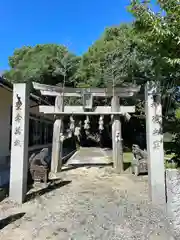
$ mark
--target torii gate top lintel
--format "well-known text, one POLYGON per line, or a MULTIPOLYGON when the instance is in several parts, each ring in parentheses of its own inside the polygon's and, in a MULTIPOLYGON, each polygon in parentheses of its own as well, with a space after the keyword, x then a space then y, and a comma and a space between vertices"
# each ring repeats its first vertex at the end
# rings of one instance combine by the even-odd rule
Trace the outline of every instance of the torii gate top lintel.
POLYGON ((112 88, 113 87, 107 88, 74 88, 64 87, 49 85, 41 84, 34 82, 33 83, 33 88, 40 91, 42 95, 53 96, 58 96, 64 94, 62 95, 71 97, 69 96, 81 97, 85 94, 91 94, 92 96, 107 97, 115 96, 124 97, 130 97, 134 95, 136 93, 140 91, 140 86, 135 85, 122 87, 118 87, 112 88))

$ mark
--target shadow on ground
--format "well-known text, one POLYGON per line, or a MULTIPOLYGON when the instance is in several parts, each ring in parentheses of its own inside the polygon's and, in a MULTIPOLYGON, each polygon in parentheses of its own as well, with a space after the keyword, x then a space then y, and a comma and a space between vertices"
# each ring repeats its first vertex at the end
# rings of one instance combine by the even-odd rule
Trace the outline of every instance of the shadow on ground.
POLYGON ((131 163, 129 162, 124 162, 123 165, 124 171, 125 171, 131 167, 131 163))
POLYGON ((9 193, 9 186, 3 186, 0 190, 0 202, 4 200, 4 199, 8 197, 9 193))
MULTIPOLYGON (((39 196, 41 196, 47 193, 55 190, 71 183, 71 181, 65 181, 57 182, 58 180, 62 180, 60 179, 56 179, 54 180, 50 180, 48 186, 44 188, 39 189, 41 190, 34 191, 31 193, 27 194, 26 198, 26 202, 30 201, 39 196)), ((9 186, 4 186, 4 187, 0 189, 0 202, 2 201, 9 196, 9 186)), ((28 183, 27 190, 27 192, 34 188, 31 181, 31 183, 28 183)))
POLYGON ((17 213, 19 214, 15 214, 7 217, 7 218, 0 220, 0 230, 1 230, 8 225, 23 217, 25 214, 26 213, 17 213))
POLYGON ((51 192, 55 190, 71 183, 73 181, 62 181, 58 183, 54 183, 52 180, 51 182, 47 187, 36 191, 29 194, 27 194, 26 198, 26 202, 30 201, 37 197, 41 196, 47 193, 51 192))

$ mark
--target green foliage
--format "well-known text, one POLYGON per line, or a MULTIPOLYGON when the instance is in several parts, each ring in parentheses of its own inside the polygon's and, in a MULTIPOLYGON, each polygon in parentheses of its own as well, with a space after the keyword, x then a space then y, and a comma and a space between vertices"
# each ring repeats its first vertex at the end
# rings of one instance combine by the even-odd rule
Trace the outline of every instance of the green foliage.
POLYGON ((83 55, 81 60, 80 67, 77 73, 77 77, 82 81, 88 82, 89 85, 94 86, 106 86, 109 80, 112 82, 112 74, 118 78, 120 71, 120 59, 115 55, 118 50, 120 57, 120 52, 123 52, 130 38, 131 34, 131 26, 124 24, 116 27, 107 28, 104 33, 99 40, 98 40, 89 48, 88 52, 83 55), (117 65, 119 65, 118 67, 117 69, 117 65))
POLYGON ((175 169, 179 168, 179 166, 177 162, 170 162, 170 163, 167 161, 165 161, 165 168, 168 169, 175 169))
POLYGON ((134 15, 135 19, 134 25, 136 32, 141 33, 142 38, 142 42, 146 45, 147 52, 152 56, 153 62, 153 66, 156 70, 155 72, 157 77, 161 78, 164 82, 164 77, 172 79, 172 75, 174 74, 175 84, 179 84, 179 78, 180 74, 179 70, 180 60, 179 54, 180 52, 179 48, 180 40, 180 6, 178 2, 174 0, 159 0, 157 1, 160 6, 161 10, 157 13, 153 12, 148 1, 143 2, 138 0, 133 0, 131 5, 129 8, 130 12, 134 15))
POLYGON ((145 52, 148 54, 152 61, 152 65, 151 66, 154 72, 154 76, 156 80, 161 82, 162 89, 164 124, 164 131, 168 130, 170 132, 175 136, 173 145, 171 150, 175 152, 178 159, 180 156, 180 140, 179 142, 180 136, 180 124, 179 120, 180 118, 179 93, 180 65, 180 52, 179 48, 180 44, 180 8, 179 1, 175 0, 156 0, 160 7, 160 11, 157 13, 152 11, 150 4, 150 1, 133 0, 128 10, 134 15, 135 19, 133 26, 136 33, 141 35, 141 47, 143 47, 145 52))
POLYGON ((74 75, 78 66, 79 62, 79 58, 69 52, 67 48, 61 45, 51 44, 41 44, 34 47, 24 47, 20 49, 15 50, 14 54, 9 59, 10 70, 5 73, 5 77, 9 80, 13 82, 25 82, 34 81, 46 84, 55 84, 66 81, 66 85, 70 86, 74 86, 74 75))
POLYGON ((180 120, 180 109, 176 109, 175 115, 176 117, 176 119, 180 120))
POLYGON ((137 31, 131 24, 122 24, 115 27, 107 28, 104 33, 89 49, 82 57, 79 68, 76 75, 80 82, 82 82, 91 86, 100 87, 109 87, 115 86, 126 85, 134 83, 142 85, 148 80, 155 80, 155 68, 153 68, 153 56, 151 56, 147 50, 146 44, 142 40, 141 33, 137 31))

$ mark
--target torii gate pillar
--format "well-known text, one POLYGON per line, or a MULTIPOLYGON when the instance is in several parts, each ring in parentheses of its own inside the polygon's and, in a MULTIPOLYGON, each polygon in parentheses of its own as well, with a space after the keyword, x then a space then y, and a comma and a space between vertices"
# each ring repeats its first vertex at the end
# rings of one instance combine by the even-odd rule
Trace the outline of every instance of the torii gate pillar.
MULTIPOLYGON (((112 139, 113 157, 113 164, 115 169, 117 173, 122 173, 123 171, 123 152, 122 139, 121 126, 120 115, 115 115, 113 116, 112 133, 112 139)), ((111 102, 112 112, 118 112, 118 111, 120 107, 120 100, 118 96, 113 96, 111 102)))
MULTIPOLYGON (((63 140, 62 142, 61 137, 63 130, 63 115, 56 117, 54 124, 53 133, 52 151, 51 164, 51 170, 49 176, 49 178, 56 178, 56 174, 61 170, 62 164, 62 157, 63 140)), ((64 111, 64 100, 63 95, 59 95, 61 96, 57 96, 55 102, 55 110, 60 111, 60 112, 64 111)))

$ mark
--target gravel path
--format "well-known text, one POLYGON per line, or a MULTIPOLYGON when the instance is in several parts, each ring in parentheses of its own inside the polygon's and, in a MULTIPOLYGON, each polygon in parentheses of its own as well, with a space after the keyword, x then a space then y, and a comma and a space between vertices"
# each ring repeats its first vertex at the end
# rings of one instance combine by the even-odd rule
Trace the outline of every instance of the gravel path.
POLYGON ((168 227, 167 221, 164 214, 151 206, 148 202, 147 191, 147 176, 140 177, 136 177, 129 174, 125 174, 120 176, 114 173, 111 167, 105 167, 101 168, 95 167, 89 168, 83 167, 61 172, 61 177, 64 182, 64 187, 61 183, 44 194, 33 199, 20 206, 15 205, 7 200, 1 202, 0 209, 1 220, 18 213, 26 213, 21 218, 11 223, 6 218, 5 226, 1 223, 0 239, 6 240, 30 240, 34 239, 39 240, 51 239, 56 240, 93 240, 97 239, 108 240, 124 240, 139 239, 143 240, 147 239, 154 240, 171 240, 175 238, 167 237, 168 227))

